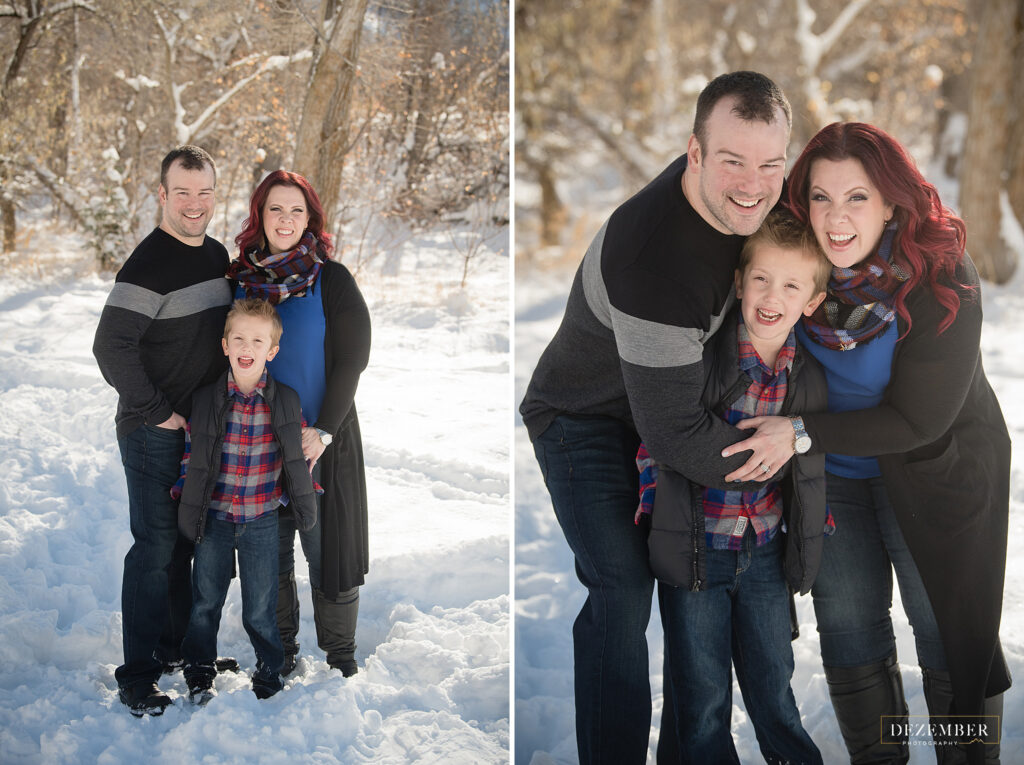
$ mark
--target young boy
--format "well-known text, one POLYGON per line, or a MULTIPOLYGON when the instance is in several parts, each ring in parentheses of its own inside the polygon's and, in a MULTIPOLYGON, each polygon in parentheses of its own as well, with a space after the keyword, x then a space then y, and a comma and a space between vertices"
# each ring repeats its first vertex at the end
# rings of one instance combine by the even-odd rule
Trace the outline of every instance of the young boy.
POLYGON ((181 477, 171 495, 180 494, 178 520, 180 532, 196 543, 193 573, 193 605, 189 624, 182 646, 184 673, 192 702, 204 703, 212 697, 218 627, 237 552, 244 622, 258 661, 251 686, 258 699, 272 696, 284 687, 279 673, 285 657, 276 621, 278 578, 278 506, 289 503, 301 528, 310 529, 315 522, 314 486, 302 451, 301 430, 303 422, 298 395, 290 388, 271 379, 264 365, 277 354, 283 327, 274 307, 264 300, 246 299, 236 301, 228 313, 221 345, 231 367, 217 382, 194 392, 181 477))
MULTIPOLYGON (((651 511, 649 546, 651 569, 659 580, 659 597, 671 677, 666 677, 666 707, 674 707, 678 745, 686 762, 739 762, 730 733, 732 698, 731 664, 735 664, 736 676, 762 752, 767 762, 822 763, 821 754, 804 730, 790 685, 794 664, 792 649, 791 592, 807 593, 817 572, 827 520, 823 456, 796 455, 786 474, 767 484, 748 483, 735 488, 699 487, 666 467, 656 465, 642 444, 636 458, 641 471, 641 506, 636 519, 651 511)), ((775 212, 746 240, 734 281, 740 306, 732 311, 704 350, 704 405, 732 424, 751 416, 820 410, 828 406, 825 377, 813 358, 797 345, 793 328, 802 315, 811 315, 823 299, 831 267, 809 229, 783 213, 775 212)))

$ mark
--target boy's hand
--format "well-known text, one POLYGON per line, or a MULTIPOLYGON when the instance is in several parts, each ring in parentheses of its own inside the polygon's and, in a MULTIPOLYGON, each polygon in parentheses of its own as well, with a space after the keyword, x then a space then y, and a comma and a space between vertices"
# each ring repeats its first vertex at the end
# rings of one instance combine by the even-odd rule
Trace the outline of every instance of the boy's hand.
POLYGON ((302 449, 304 456, 310 463, 311 469, 316 463, 326 448, 322 442, 318 433, 315 428, 305 427, 302 430, 302 449))
POLYGON ((762 482, 770 480, 794 454, 794 430, 789 418, 780 416, 761 416, 740 421, 736 426, 741 429, 756 429, 755 433, 745 440, 732 445, 722 451, 722 457, 728 457, 743 451, 752 451, 751 456, 745 464, 725 477, 725 481, 757 481, 762 482))
POLYGON ((165 421, 156 425, 158 427, 171 430, 184 429, 186 425, 186 420, 179 414, 172 411, 172 415, 165 421))

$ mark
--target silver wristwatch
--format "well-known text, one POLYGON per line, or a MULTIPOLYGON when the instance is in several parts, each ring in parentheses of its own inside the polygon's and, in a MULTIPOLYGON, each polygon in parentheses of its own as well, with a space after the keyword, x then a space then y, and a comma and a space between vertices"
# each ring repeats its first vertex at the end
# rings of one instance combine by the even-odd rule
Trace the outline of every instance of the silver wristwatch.
POLYGON ((333 441, 333 436, 329 433, 325 431, 318 428, 315 428, 319 436, 321 443, 326 447, 330 445, 333 441))
POLYGON ((808 452, 812 445, 812 441, 806 431, 802 417, 799 416, 790 418, 794 431, 794 449, 797 454, 804 454, 808 452))

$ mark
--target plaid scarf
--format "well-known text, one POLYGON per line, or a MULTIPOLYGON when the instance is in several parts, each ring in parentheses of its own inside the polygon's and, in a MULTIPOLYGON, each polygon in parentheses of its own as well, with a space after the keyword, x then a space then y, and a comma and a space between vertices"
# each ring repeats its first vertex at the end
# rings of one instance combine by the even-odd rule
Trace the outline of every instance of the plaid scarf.
POLYGON ((892 262, 892 247, 897 228, 895 220, 884 230, 877 253, 852 268, 833 267, 826 298, 811 317, 803 319, 805 330, 814 342, 834 350, 851 350, 859 344, 865 344, 881 334, 896 317, 895 296, 909 277, 906 272, 892 262))
POLYGON ((306 231, 295 249, 275 255, 257 248, 241 253, 238 259, 229 266, 226 276, 237 280, 244 287, 246 296, 264 299, 273 304, 279 304, 292 295, 302 296, 318 277, 323 261, 318 252, 316 236, 306 231))

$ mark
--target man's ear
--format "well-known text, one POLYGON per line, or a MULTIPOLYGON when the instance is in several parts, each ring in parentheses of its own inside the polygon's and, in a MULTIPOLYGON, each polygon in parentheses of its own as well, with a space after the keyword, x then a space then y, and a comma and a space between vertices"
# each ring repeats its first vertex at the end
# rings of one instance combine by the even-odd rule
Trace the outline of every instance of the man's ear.
POLYGON ((268 352, 266 360, 271 361, 278 353, 280 346, 276 345, 268 352))
POLYGON ((158 187, 158 201, 161 206, 165 205, 167 201, 167 192, 162 182, 158 187))
POLYGON ((688 142, 687 151, 687 167, 699 168, 702 158, 700 145, 696 136, 692 134, 691 135, 688 142))
POLYGON ((825 298, 827 293, 825 291, 821 291, 816 296, 811 299, 803 311, 803 315, 810 317, 819 306, 825 298))

